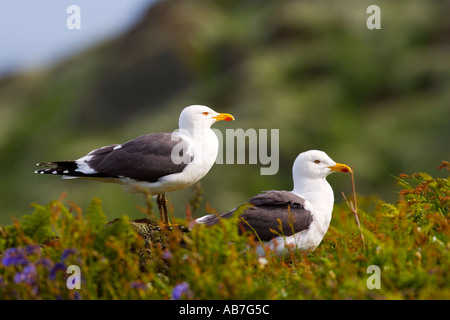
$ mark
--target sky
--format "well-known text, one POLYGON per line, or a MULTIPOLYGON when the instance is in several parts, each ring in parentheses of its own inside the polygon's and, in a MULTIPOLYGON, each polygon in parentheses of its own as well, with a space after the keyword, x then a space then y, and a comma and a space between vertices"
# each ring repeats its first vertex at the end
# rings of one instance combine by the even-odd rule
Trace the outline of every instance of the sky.
POLYGON ((0 0, 0 77, 8 73, 43 68, 53 64, 67 57, 75 54, 99 42, 103 41, 129 29, 155 0, 20 0, 0 0), (76 12, 72 11, 67 12, 71 4, 79 7, 79 15, 75 16, 76 12), (78 21, 80 29, 69 29, 67 22, 72 26, 78 21))

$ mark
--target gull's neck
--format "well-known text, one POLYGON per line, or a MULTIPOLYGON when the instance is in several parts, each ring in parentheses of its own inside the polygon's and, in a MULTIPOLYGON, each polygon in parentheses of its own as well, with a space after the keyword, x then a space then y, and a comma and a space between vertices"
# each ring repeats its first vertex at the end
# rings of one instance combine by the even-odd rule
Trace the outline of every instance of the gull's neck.
POLYGON ((331 214, 333 209, 334 199, 334 195, 333 191, 331 187, 325 178, 314 178, 316 179, 307 178, 299 179, 294 177, 294 188, 292 192, 297 195, 305 199, 311 206, 311 208, 306 208, 313 210, 321 215, 320 219, 323 219, 323 221, 328 223, 331 219, 331 214))
POLYGON ((188 136, 192 139, 196 139, 197 140, 202 139, 205 135, 209 135, 214 132, 210 129, 211 125, 211 124, 205 122, 199 121, 188 121, 190 122, 184 121, 180 121, 179 124, 179 129, 180 133, 188 136))
POLYGON ((194 163, 200 165, 209 171, 216 159, 218 153, 218 149, 219 143, 216 135, 212 129, 210 128, 210 124, 203 122, 194 122, 184 123, 180 122, 179 126, 180 134, 188 137, 193 143, 193 150, 188 150, 188 153, 194 156, 194 163))

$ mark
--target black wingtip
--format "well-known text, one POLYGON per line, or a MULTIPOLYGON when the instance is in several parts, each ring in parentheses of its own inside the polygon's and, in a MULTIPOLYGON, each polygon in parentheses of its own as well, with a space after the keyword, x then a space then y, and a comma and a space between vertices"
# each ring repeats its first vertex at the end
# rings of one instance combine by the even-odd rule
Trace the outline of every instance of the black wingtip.
POLYGON ((36 166, 45 167, 55 166, 54 165, 56 164, 53 162, 40 162, 36 163, 36 166))
POLYGON ((45 174, 62 175, 66 175, 72 173, 77 167, 76 163, 73 161, 53 161, 51 162, 40 162, 36 164, 37 166, 44 167, 43 169, 39 169, 35 171, 34 172, 38 174, 45 174))
POLYGON ((40 169, 36 170, 35 173, 40 174, 47 174, 60 175, 64 175, 69 173, 67 169, 65 168, 55 167, 57 168, 52 168, 40 169))

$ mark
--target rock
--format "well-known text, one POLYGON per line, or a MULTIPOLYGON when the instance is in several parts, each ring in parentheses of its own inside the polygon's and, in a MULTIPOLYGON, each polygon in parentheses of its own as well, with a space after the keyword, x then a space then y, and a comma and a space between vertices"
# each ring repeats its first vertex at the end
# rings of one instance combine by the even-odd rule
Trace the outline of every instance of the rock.
MULTIPOLYGON (((184 235, 190 230, 185 226, 181 225, 171 226, 163 226, 153 220, 146 218, 139 218, 141 219, 131 220, 130 223, 132 227, 144 240, 144 245, 142 249, 136 250, 136 245, 132 244, 130 248, 131 252, 139 254, 139 262, 141 271, 145 271, 149 263, 151 263, 157 266, 160 272, 164 272, 167 266, 167 261, 160 258, 161 254, 167 245, 169 239, 176 239, 178 245, 184 247, 186 246, 184 235), (173 233, 181 231, 177 236, 171 236, 175 234, 173 233), (161 250, 160 254, 155 253, 154 250, 161 250)), ((110 226, 120 219, 115 219, 107 224, 106 227, 110 226)))

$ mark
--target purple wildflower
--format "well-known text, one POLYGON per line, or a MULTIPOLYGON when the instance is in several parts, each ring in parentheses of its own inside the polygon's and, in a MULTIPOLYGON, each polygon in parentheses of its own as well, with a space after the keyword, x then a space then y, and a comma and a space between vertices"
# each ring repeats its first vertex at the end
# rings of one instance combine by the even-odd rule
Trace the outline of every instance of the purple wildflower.
POLYGON ((67 268, 63 263, 59 262, 55 264, 50 271, 49 275, 49 279, 51 280, 55 280, 57 272, 63 270, 65 273, 67 269, 67 268))
POLYGON ((130 287, 134 289, 143 290, 146 288, 146 285, 143 283, 139 281, 135 281, 130 283, 130 287))
POLYGON ((24 250, 27 256, 32 255, 34 254, 37 255, 40 253, 41 249, 39 245, 29 244, 31 245, 27 245, 24 250))
POLYGON ((76 253, 78 251, 74 248, 68 248, 70 249, 65 249, 62 254, 61 256, 61 260, 59 261, 63 262, 71 255, 76 253))
POLYGON ((35 264, 37 265, 41 265, 46 269, 50 271, 53 266, 53 261, 48 258, 39 258, 41 259, 37 260, 35 264))
POLYGON ((25 283, 30 285, 34 285, 37 281, 37 276, 38 276, 36 268, 34 264, 29 263, 23 270, 22 272, 17 272, 14 277, 14 282, 18 284, 19 283, 25 283))
POLYGON ((2 264, 7 267, 8 266, 25 265, 29 263, 29 262, 25 256, 22 249, 20 248, 10 248, 5 251, 5 252, 1 261, 2 264))
POLYGON ((192 298, 192 292, 190 288, 189 283, 185 282, 183 282, 178 284, 173 288, 172 293, 172 299, 175 300, 179 300, 183 298, 183 297, 192 298))
POLYGON ((162 258, 165 260, 171 260, 173 256, 170 250, 165 250, 162 255, 162 258))

